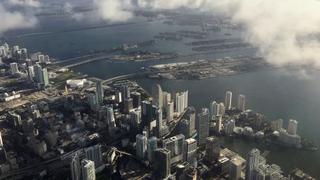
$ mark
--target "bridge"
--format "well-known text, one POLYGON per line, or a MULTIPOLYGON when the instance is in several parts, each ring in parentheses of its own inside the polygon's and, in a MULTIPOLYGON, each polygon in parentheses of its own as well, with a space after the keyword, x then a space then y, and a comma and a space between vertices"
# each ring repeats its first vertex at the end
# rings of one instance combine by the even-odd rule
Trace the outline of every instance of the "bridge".
MULTIPOLYGON (((113 56, 111 55, 103 55, 105 56, 101 56, 90 58, 88 59, 83 61, 77 62, 63 66, 61 67, 64 68, 70 68, 78 66, 85 64, 91 63, 93 62, 102 60, 111 58, 113 56)), ((59 64, 67 62, 74 61, 79 58, 75 58, 74 59, 70 59, 66 61, 63 61, 55 63, 55 64, 59 64)), ((80 58, 84 58, 85 57, 80 57, 80 58)))

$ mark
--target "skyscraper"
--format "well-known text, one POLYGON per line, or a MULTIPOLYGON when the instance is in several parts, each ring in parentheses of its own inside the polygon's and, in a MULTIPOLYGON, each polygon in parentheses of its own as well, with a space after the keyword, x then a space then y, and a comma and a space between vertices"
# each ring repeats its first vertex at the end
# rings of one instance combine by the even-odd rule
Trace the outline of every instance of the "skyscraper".
POLYGON ((292 135, 296 135, 297 134, 298 122, 296 120, 290 119, 288 123, 288 127, 287 132, 292 135))
POLYGON ((238 100, 237 109, 241 111, 245 111, 246 110, 245 106, 246 100, 245 101, 245 96, 240 94, 238 97, 238 100))
POLYGON ((19 73, 18 64, 16 63, 10 63, 10 68, 12 75, 14 75, 19 73))
POLYGON ((226 110, 231 110, 232 106, 232 92, 231 91, 227 91, 226 93, 225 100, 225 104, 226 110))
POLYGON ((197 146, 197 141, 195 139, 191 138, 187 139, 186 138, 184 145, 185 146, 184 149, 184 160, 188 162, 190 164, 194 164, 196 160, 197 146))
POLYGON ((93 161, 85 159, 84 158, 81 162, 82 176, 82 180, 94 180, 96 179, 95 170, 95 165, 93 161))
POLYGON ((215 127, 215 131, 216 133, 220 133, 222 130, 222 117, 220 114, 219 116, 216 116, 215 120, 216 118, 215 127))
POLYGON ((124 99, 124 112, 128 114, 129 112, 130 114, 130 112, 133 108, 133 99, 131 98, 128 98, 124 99))
POLYGON ((156 127, 157 131, 156 132, 158 138, 162 137, 164 135, 163 132, 163 117, 162 110, 160 107, 157 111, 156 127))
POLYGON ((174 115, 174 103, 173 102, 169 102, 166 107, 166 116, 167 120, 169 123, 173 121, 174 115))
POLYGON ((43 87, 48 86, 49 84, 49 79, 47 69, 45 68, 41 69, 43 68, 39 65, 41 64, 37 64, 34 66, 34 70, 35 78, 36 82, 42 86, 43 87))
POLYGON ((133 92, 132 91, 131 96, 133 100, 133 108, 140 108, 141 106, 141 93, 137 92, 133 92))
POLYGON ((219 111, 219 104, 215 101, 213 101, 210 105, 210 116, 211 114, 210 119, 214 119, 219 113, 220 109, 219 111))
POLYGON ((179 114, 183 113, 184 111, 188 106, 188 91, 184 91, 186 92, 182 92, 176 93, 175 105, 176 107, 176 112, 179 114))
POLYGON ((136 135, 136 154, 139 159, 144 160, 145 158, 145 157, 147 150, 147 138, 145 134, 140 134, 136 135))
POLYGON ((222 116, 225 114, 225 109, 226 111, 225 105, 222 103, 220 103, 219 106, 219 115, 222 116))
POLYGON ((259 165, 260 161, 260 151, 257 149, 253 149, 247 154, 246 163, 246 178, 244 179, 249 180, 255 180, 254 175, 255 168, 256 169, 257 169, 259 165))
POLYGON ((173 163, 178 162, 183 160, 184 154, 184 146, 185 136, 182 134, 180 134, 163 140, 163 148, 170 150, 171 154, 171 163, 173 163))
POLYGON ((230 165, 229 170, 230 180, 240 180, 241 176, 242 164, 240 160, 236 158, 234 158, 230 160, 230 165))
POLYGON ((218 160, 220 156, 221 148, 220 143, 216 137, 207 137, 206 140, 206 153, 205 158, 208 162, 212 162, 218 160))
POLYGON ((163 179, 167 178, 170 175, 171 171, 171 154, 170 150, 168 150, 164 148, 159 148, 154 151, 155 162, 154 160, 155 172, 156 177, 163 179))
POLYGON ((109 130, 111 127, 111 129, 116 127, 115 119, 114 114, 113 107, 107 107, 107 109, 106 114, 107 112, 106 118, 107 122, 106 122, 108 126, 109 130))
POLYGON ((102 85, 102 81, 97 81, 96 84, 96 95, 97 101, 98 103, 102 103, 103 102, 104 94, 104 90, 102 85))
POLYGON ((202 145, 206 143, 206 139, 209 135, 209 125, 210 119, 209 110, 207 108, 203 108, 201 112, 198 115, 197 125, 198 141, 199 145, 202 145))
POLYGON ((156 84, 153 88, 153 96, 154 100, 153 100, 154 102, 153 103, 161 109, 163 108, 163 92, 161 86, 158 84, 156 84))
POLYGON ((71 174, 72 180, 80 180, 81 178, 81 168, 79 155, 77 152, 72 158, 70 166, 71 170, 71 174))
POLYGON ((151 162, 153 161, 154 155, 154 151, 158 148, 157 141, 158 141, 156 137, 152 136, 154 137, 150 137, 148 140, 147 149, 148 160, 151 162))
POLYGON ((3 147, 3 141, 1 131, 0 134, 0 147, 3 147))
POLYGON ((101 145, 97 144, 99 145, 96 145, 89 147, 85 149, 85 155, 86 159, 93 161, 96 167, 98 168, 102 163, 102 158, 101 145))
POLYGON ((122 98, 125 99, 130 98, 130 89, 128 85, 124 85, 121 90, 122 98))

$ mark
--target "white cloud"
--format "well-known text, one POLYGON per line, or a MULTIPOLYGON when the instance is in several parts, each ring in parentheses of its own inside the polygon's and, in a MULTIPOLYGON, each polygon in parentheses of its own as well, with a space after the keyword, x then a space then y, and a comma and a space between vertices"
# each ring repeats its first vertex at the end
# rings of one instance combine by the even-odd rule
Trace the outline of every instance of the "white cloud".
POLYGON ((8 4, 18 6, 26 6, 35 7, 39 7, 40 5, 40 1, 38 0, 8 0, 8 4))
POLYGON ((265 57, 270 63, 281 66, 281 65, 294 64, 302 65, 311 64, 320 67, 320 43, 317 39, 302 40, 312 35, 320 35, 320 1, 316 0, 134 0, 94 0, 99 10, 101 17, 106 20, 114 22, 121 21, 125 21, 129 19, 133 16, 133 4, 135 4, 135 8, 140 8, 150 10, 166 9, 171 10, 179 8, 187 8, 216 13, 220 13, 232 18, 233 22, 242 24, 246 28, 244 39, 259 49, 259 53, 265 57))
POLYGON ((1 34, 7 31, 17 29, 26 28, 30 28, 36 25, 37 24, 37 20, 35 17, 31 16, 27 16, 24 14, 18 11, 8 11, 0 2, 0 13, 1 21, 0 30, 0 34, 1 34))
POLYGON ((128 20, 133 17, 132 6, 131 1, 129 0, 94 0, 94 3, 95 5, 98 9, 99 13, 101 16, 101 18, 107 21, 114 22, 123 22, 128 20))

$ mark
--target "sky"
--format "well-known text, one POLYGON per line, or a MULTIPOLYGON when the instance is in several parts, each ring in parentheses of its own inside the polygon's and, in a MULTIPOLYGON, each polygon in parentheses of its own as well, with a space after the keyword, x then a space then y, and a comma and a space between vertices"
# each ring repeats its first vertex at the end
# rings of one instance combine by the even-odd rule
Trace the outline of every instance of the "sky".
MULTIPOLYGON (((138 9, 153 10, 173 10, 181 8, 222 15, 232 19, 234 23, 241 24, 244 28, 243 39, 255 47, 259 48, 259 55, 263 56, 268 62, 277 66, 296 65, 310 65, 320 68, 320 44, 319 40, 320 34, 320 0, 169 0, 82 0, 97 8, 97 17, 111 23, 118 22, 125 22, 134 17, 134 10, 138 9)), ((34 15, 35 9, 43 4, 45 0, 2 0, 0 3, 0 15, 4 20, 0 28, 0 34, 14 29, 29 28, 36 26, 39 22, 34 15)), ((77 5, 77 1, 71 0, 58 0, 65 3, 64 7, 67 12, 72 12, 75 5, 77 5)), ((79 21, 88 20, 81 14, 76 13, 72 17, 79 21)))

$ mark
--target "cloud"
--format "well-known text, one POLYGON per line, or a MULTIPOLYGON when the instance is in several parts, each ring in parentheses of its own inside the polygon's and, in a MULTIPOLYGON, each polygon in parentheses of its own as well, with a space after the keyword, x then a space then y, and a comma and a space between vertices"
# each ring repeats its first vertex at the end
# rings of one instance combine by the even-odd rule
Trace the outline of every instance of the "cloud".
POLYGON ((37 20, 34 16, 28 15, 27 16, 21 12, 17 11, 11 11, 7 10, 0 2, 0 13, 1 21, 0 30, 0 34, 1 34, 7 31, 17 29, 26 28, 30 28, 36 25, 37 24, 37 20))
POLYGON ((39 0, 8 0, 7 3, 11 5, 18 6, 26 6, 35 7, 39 7, 40 5, 40 4, 39 0))
POLYGON ((266 58, 267 61, 275 65, 282 66, 290 64, 301 65, 314 65, 320 68, 320 45, 319 41, 320 37, 320 1, 316 0, 169 0, 94 0, 102 18, 108 21, 114 22, 125 21, 133 17, 133 9, 160 10, 172 10, 180 8, 186 8, 209 12, 214 14, 217 13, 224 15, 231 19, 235 23, 245 26, 244 39, 259 49, 259 54, 266 58))
POLYGON ((129 0, 94 0, 94 3, 96 7, 97 7, 102 19, 111 22, 123 22, 128 20, 133 17, 132 6, 132 2, 129 0))

